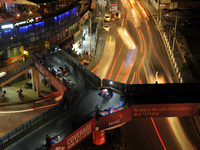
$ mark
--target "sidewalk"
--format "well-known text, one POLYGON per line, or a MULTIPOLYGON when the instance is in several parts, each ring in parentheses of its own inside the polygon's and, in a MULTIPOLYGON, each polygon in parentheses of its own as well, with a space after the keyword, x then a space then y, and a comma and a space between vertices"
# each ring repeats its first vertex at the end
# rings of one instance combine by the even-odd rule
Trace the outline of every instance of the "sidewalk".
POLYGON ((35 91, 32 89, 27 89, 24 87, 25 83, 30 81, 32 79, 28 78, 30 79, 26 79, 17 83, 12 84, 9 86, 4 87, 1 89, 6 91, 6 94, 4 96, 4 101, 0 103, 0 108, 1 110, 1 106, 10 105, 14 104, 13 105, 22 103, 30 101, 42 99, 42 97, 50 94, 54 91, 52 91, 41 82, 40 84, 41 90, 41 97, 39 97, 37 91, 35 91), (19 99, 17 91, 20 87, 23 91, 23 93, 24 97, 22 102, 20 99, 19 99))
MULTIPOLYGON (((182 50, 180 48, 181 43, 178 42, 176 38, 176 44, 174 44, 178 46, 175 46, 174 50, 174 54, 175 60, 179 69, 180 75, 183 80, 184 83, 187 83, 196 82, 192 75, 191 70, 190 72, 189 68, 184 68, 184 65, 185 67, 187 63, 185 61, 181 56, 184 56, 184 52, 182 52, 182 50)), ((159 23, 159 18, 160 20, 159 16, 159 14, 160 16, 159 11, 157 11, 151 2, 147 2, 146 0, 142 0, 143 3, 148 10, 149 12, 152 16, 154 20, 158 30, 160 33, 162 37, 164 33, 169 37, 172 33, 170 33, 166 31, 160 30, 161 29, 159 23)), ((163 39, 163 44, 164 42, 167 46, 167 44, 163 39)), ((164 22, 163 19, 162 17, 162 22, 164 22)), ((162 24, 161 28, 163 26, 162 24)), ((170 45, 171 47, 173 46, 171 45, 170 45)), ((174 70, 176 70, 175 67, 174 70)), ((182 83, 182 82, 183 81, 179 82, 182 83)), ((168 50, 167 48, 166 50, 168 50)), ((169 59, 171 59, 170 57, 169 59)))
POLYGON ((80 32, 81 36, 80 34, 81 39, 75 43, 73 45, 73 49, 74 53, 78 56, 78 61, 82 64, 84 65, 84 62, 88 64, 89 64, 89 61, 92 54, 93 56, 95 49, 96 44, 95 35, 95 30, 94 32, 95 26, 95 21, 92 21, 91 26, 91 30, 92 32, 90 37, 90 23, 88 20, 85 25, 81 27, 80 28, 80 32))

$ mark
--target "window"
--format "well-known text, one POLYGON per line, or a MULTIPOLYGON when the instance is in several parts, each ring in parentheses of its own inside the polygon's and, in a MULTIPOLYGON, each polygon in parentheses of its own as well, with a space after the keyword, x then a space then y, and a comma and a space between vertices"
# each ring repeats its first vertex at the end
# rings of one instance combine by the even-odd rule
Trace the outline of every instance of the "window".
POLYGON ((17 48, 14 48, 10 50, 8 50, 8 58, 14 57, 17 56, 22 55, 21 48, 19 47, 15 47, 17 48))

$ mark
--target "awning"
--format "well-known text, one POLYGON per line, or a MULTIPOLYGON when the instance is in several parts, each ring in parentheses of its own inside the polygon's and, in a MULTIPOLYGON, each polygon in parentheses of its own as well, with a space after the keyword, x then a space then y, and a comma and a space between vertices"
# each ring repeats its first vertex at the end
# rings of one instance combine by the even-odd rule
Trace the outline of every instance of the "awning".
MULTIPOLYGON (((21 4, 34 5, 38 5, 35 3, 30 1, 24 0, 14 0, 16 1, 10 0, 0 0, 0 3, 8 3, 21 4)), ((38 1, 39 1, 40 0, 38 0, 38 1)))
POLYGON ((58 1, 56 0, 30 0, 28 1, 32 2, 36 4, 47 3, 55 1, 58 1))

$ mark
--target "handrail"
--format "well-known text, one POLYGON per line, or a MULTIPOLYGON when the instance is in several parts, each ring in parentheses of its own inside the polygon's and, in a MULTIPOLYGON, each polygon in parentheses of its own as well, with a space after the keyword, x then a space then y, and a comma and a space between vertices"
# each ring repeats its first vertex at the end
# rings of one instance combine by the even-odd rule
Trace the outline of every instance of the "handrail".
POLYGON ((20 57, 16 59, 16 61, 8 65, 7 65, 0 67, 0 72, 6 71, 7 72, 11 70, 17 66, 21 63, 22 63, 22 61, 24 57, 23 55, 21 56, 20 57))
POLYGON ((80 71, 85 75, 87 75, 87 78, 85 78, 91 82, 92 81, 94 82, 92 83, 98 86, 102 85, 101 84, 101 79, 97 76, 84 66, 78 62, 78 61, 63 50, 61 49, 59 53, 62 53, 60 54, 66 58, 66 59, 70 64, 71 65, 75 67, 79 68, 80 71))
POLYGON ((29 58, 27 60, 15 67, 15 69, 13 69, 9 71, 8 71, 6 75, 0 78, 0 87, 2 87, 3 86, 5 81, 6 81, 17 74, 21 72, 27 68, 32 65, 32 60, 33 59, 29 58))

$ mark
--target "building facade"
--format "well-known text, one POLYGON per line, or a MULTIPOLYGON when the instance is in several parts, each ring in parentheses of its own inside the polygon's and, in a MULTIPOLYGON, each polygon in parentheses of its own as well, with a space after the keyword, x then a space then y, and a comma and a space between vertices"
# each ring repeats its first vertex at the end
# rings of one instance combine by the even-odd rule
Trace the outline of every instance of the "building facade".
POLYGON ((65 48, 70 48, 73 43, 73 35, 78 31, 80 18, 83 16, 84 12, 81 8, 83 8, 82 4, 77 3, 73 4, 69 6, 65 9, 62 7, 53 12, 44 14, 44 15, 32 17, 22 20, 18 21, 14 21, 4 22, 0 24, 0 67, 2 67, 15 62, 24 55, 29 55, 33 54, 37 52, 41 52, 45 50, 49 50, 52 45, 59 45, 65 48))

